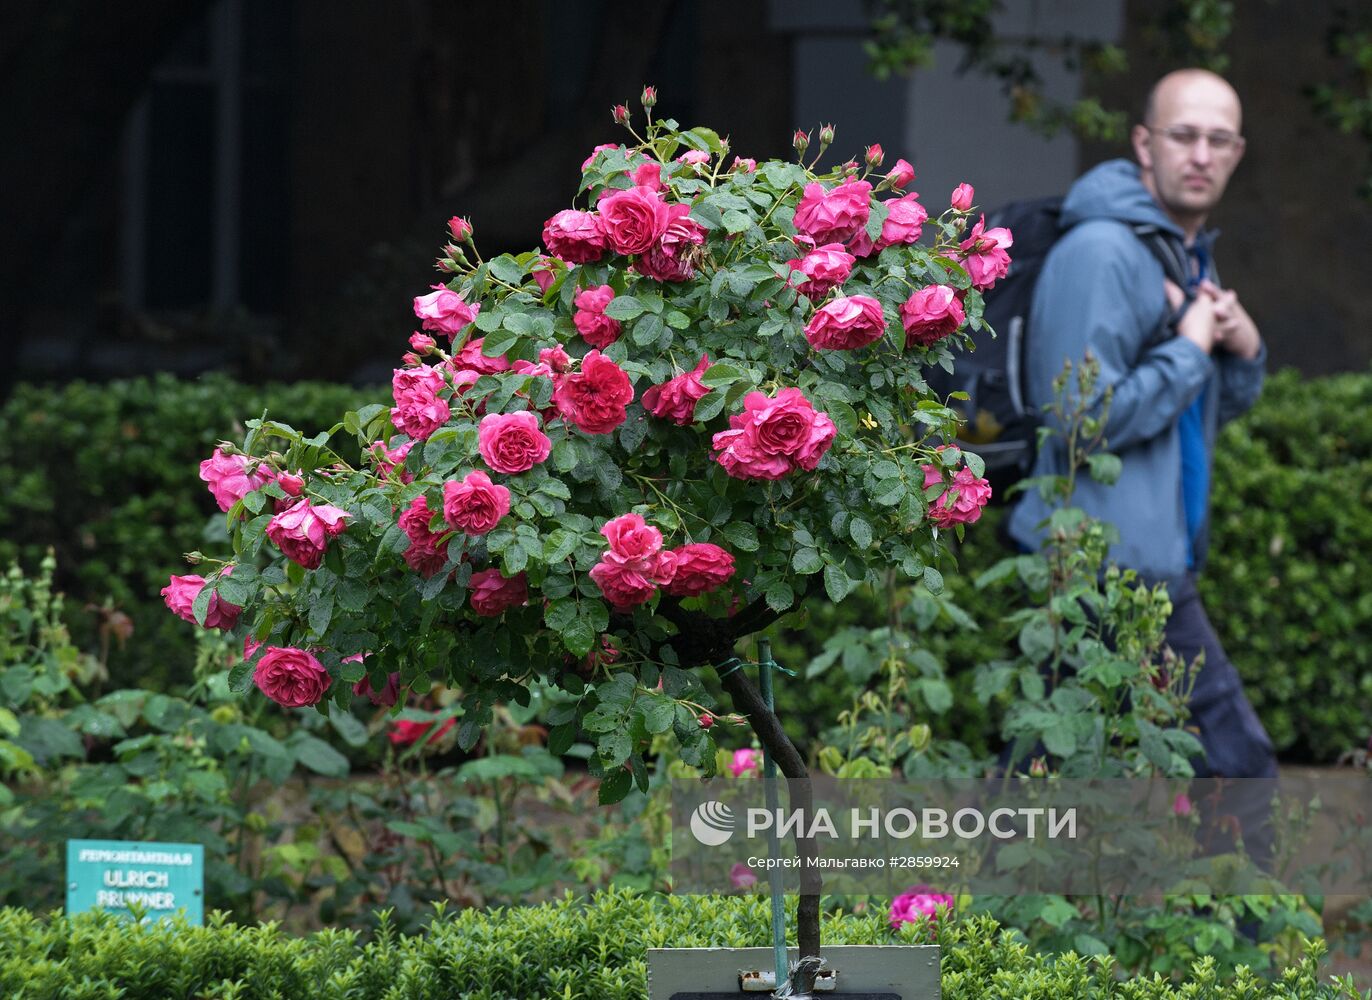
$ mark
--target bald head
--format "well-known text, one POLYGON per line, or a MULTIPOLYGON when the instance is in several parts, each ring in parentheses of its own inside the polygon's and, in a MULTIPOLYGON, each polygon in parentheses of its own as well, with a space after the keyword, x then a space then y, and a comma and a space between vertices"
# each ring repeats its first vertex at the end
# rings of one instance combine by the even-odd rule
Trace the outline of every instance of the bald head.
POLYGON ((1157 126, 1160 118, 1175 113, 1188 103, 1201 102, 1228 110, 1233 114, 1233 130, 1237 133, 1241 128, 1241 104, 1238 94, 1226 80, 1211 71, 1199 68, 1187 68, 1171 72, 1158 80, 1149 93, 1143 119, 1146 125, 1157 126))
POLYGON ((1206 69, 1184 69, 1167 74, 1150 91, 1143 124, 1135 126, 1130 138, 1140 166, 1140 179, 1162 210, 1192 238, 1220 199, 1244 149, 1241 105, 1237 93, 1227 81, 1206 69))

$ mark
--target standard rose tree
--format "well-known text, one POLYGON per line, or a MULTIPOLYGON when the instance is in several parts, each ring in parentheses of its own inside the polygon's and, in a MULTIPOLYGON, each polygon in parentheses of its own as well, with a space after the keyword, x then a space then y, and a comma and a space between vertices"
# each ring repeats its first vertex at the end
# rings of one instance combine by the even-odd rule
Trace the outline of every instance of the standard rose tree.
MULTIPOLYGON (((737 644, 814 595, 836 601, 893 570, 936 588, 939 534, 976 520, 989 494, 978 459, 950 446, 955 415, 929 393, 922 371, 952 362, 947 340, 981 329, 982 290, 1006 272, 1010 234, 967 218, 970 194, 932 221, 910 186, 915 173, 903 159, 883 175, 879 149, 822 174, 809 164, 738 159, 713 131, 650 120, 640 134, 620 107, 631 141, 598 147, 585 162, 574 204, 546 221, 542 250, 484 261, 467 220, 453 218, 439 266, 449 280, 414 298, 417 325, 393 382, 393 407, 367 406, 315 437, 269 420, 252 420, 242 445, 223 444, 200 470, 227 519, 233 553, 168 586, 168 606, 205 626, 231 629, 251 644, 231 682, 292 706, 365 697, 403 704, 405 694, 440 682, 462 692, 458 743, 472 747, 498 701, 528 702, 536 685, 551 703, 549 749, 560 754, 584 731, 597 746, 589 764, 608 803, 649 782, 644 757, 655 735, 673 733, 686 763, 713 770, 715 718, 694 672, 733 658, 737 644), (366 461, 354 468, 332 448, 337 436, 355 438, 366 461)), ((785 775, 802 778, 806 766, 744 671, 733 670, 722 683, 785 775)), ((834 138, 828 126, 819 131, 818 155, 834 138)))

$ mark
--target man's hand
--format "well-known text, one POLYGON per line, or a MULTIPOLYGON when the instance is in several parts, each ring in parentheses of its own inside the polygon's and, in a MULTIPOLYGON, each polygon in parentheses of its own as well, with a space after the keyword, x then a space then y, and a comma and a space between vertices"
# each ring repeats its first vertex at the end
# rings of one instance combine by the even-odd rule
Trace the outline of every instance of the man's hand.
MULTIPOLYGON (((1218 341, 1218 329, 1215 298, 1209 294, 1199 294, 1191 303, 1177 325, 1177 333, 1192 342, 1209 356, 1218 341)), ((1175 312, 1185 302, 1185 293, 1174 282, 1167 280, 1164 285, 1170 308, 1175 312)))
POLYGON ((1203 295, 1213 299, 1216 332, 1215 341, 1230 352, 1246 360, 1253 360, 1261 351, 1261 339, 1255 323, 1240 304, 1236 292, 1220 288, 1208 280, 1201 283, 1200 290, 1203 295))

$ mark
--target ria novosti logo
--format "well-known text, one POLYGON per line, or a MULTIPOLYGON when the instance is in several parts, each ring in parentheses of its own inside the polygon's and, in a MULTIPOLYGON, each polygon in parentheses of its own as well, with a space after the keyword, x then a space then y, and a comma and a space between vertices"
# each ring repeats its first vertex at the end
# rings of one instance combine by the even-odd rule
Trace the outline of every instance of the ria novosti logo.
POLYGON ((717 847, 727 842, 734 832, 735 818, 732 810, 726 805, 716 800, 708 800, 698 805, 691 816, 690 825, 691 831, 696 840, 707 847, 717 847))

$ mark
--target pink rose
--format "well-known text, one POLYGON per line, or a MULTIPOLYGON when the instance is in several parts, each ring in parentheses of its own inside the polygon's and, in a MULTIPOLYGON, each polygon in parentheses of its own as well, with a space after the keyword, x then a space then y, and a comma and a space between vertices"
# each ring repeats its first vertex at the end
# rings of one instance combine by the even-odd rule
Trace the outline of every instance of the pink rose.
POLYGON ((815 311, 804 330, 807 341, 817 350, 854 350, 875 342, 883 336, 886 325, 882 305, 877 299, 859 295, 850 297, 837 297, 815 311))
POLYGON ((755 173, 757 169, 757 161, 753 158, 747 158, 735 156, 730 169, 734 171, 741 171, 747 173, 755 173))
POLYGON ((482 457, 493 470, 507 474, 521 473, 546 460, 551 451, 551 440, 541 431, 537 416, 528 410, 509 414, 487 414, 478 426, 478 449, 482 457))
POLYGON ((559 259, 553 257, 539 256, 530 269, 530 274, 539 289, 541 295, 545 295, 557 279, 559 259))
POLYGON ((591 153, 583 162, 580 169, 583 173, 592 165, 599 153, 603 151, 623 149, 623 147, 617 144, 609 143, 595 146, 591 153))
POLYGON ((400 480, 407 483, 413 480, 413 476, 404 470, 404 465, 414 442, 407 441, 396 447, 390 448, 378 441, 371 446, 370 453, 377 468, 378 475, 384 477, 389 476, 395 469, 400 469, 400 480))
POLYGON ((912 244, 920 239, 922 232, 922 226, 928 217, 928 213, 918 201, 916 192, 900 198, 884 201, 889 213, 883 224, 881 233, 876 243, 877 252, 889 246, 912 244))
POLYGON ((956 903, 952 896, 935 892, 929 885, 917 885, 893 899, 890 909, 889 922, 893 930, 904 924, 916 922, 921 916, 925 917, 932 923, 938 919, 938 907, 946 907, 950 912, 956 903))
POLYGON ((604 254, 606 243, 596 215, 590 212, 570 209, 558 212, 546 222, 542 234, 543 245, 551 255, 573 264, 581 264, 599 260, 604 254))
POLYGON ((510 492, 508 488, 493 483, 484 471, 471 471, 462 481, 446 481, 443 486, 443 514, 448 523, 469 535, 480 535, 488 533, 510 510, 510 492))
POLYGON ((736 779, 750 772, 761 772, 762 756, 758 750, 751 748, 742 748, 733 752, 728 768, 736 779))
POLYGON ((588 573, 610 604, 617 610, 627 610, 652 599, 658 588, 652 574, 656 564, 652 562, 652 568, 625 563, 608 552, 588 573))
POLYGON ((472 573, 469 584, 469 600, 471 608, 476 614, 486 617, 497 617, 509 608, 526 605, 528 598, 526 573, 521 572, 512 578, 505 578, 496 567, 472 573))
POLYGON ((304 650, 291 647, 270 647, 257 663, 253 675, 256 686, 272 701, 289 708, 309 706, 318 703, 328 690, 331 680, 327 671, 315 656, 304 650))
POLYGON ((663 234, 669 221, 667 207, 656 192, 649 187, 640 185, 624 190, 605 190, 598 201, 599 225, 607 244, 618 253, 626 255, 643 253, 653 246, 663 234))
POLYGON ((430 529, 434 514, 430 508, 426 497, 421 494, 412 501, 410 505, 399 517, 398 524, 411 543, 402 556, 408 566, 425 578, 432 577, 443 569, 447 561, 443 532, 430 529))
POLYGON ((943 285, 931 285, 917 290, 900 307, 901 322, 906 332, 906 346, 930 346, 956 331, 965 319, 964 308, 954 288, 943 285))
POLYGON ((654 192, 661 192, 663 188, 661 177, 661 164, 652 160, 642 163, 629 174, 635 186, 645 187, 654 192))
POLYGON ((490 374, 508 371, 511 367, 510 361, 503 355, 492 357, 487 356, 483 353, 484 337, 470 340, 452 356, 452 368, 473 371, 479 374, 490 374))
POLYGON ((847 252, 841 243, 829 243, 812 250, 803 257, 789 262, 792 272, 799 272, 800 278, 796 285, 797 289, 813 301, 821 299, 832 289, 842 284, 849 276, 856 260, 855 256, 847 252))
POLYGON ((751 868, 744 862, 737 862, 731 867, 729 875, 732 887, 739 890, 746 890, 757 884, 758 880, 757 876, 751 868))
POLYGON ((973 204, 974 194, 974 188, 966 183, 960 183, 954 190, 950 199, 950 207, 957 212, 966 212, 970 210, 973 204))
POLYGON ((642 516, 634 513, 627 513, 607 521, 599 531, 606 539, 612 553, 626 560, 647 559, 653 560, 662 549, 663 541, 660 530, 646 523, 642 516))
POLYGON ((246 456, 225 454, 221 449, 216 448, 211 458, 201 462, 199 466, 199 478, 206 482, 221 511, 228 512, 238 500, 260 488, 272 479, 271 471, 264 465, 252 461, 255 468, 249 473, 250 460, 246 456))
POLYGON ((710 153, 702 150, 688 150, 676 158, 676 162, 691 166, 698 166, 709 162, 710 158, 710 153))
POLYGON ((366 696, 372 704, 379 707, 390 707, 395 705, 399 698, 399 684, 400 676, 398 672, 393 672, 388 675, 386 683, 379 692, 373 689, 369 677, 364 677, 354 685, 353 691, 356 696, 366 696))
MULTIPOLYGON (((182 619, 192 624, 199 625, 195 618, 193 610, 194 602, 207 583, 200 575, 172 575, 168 585, 160 591, 168 609, 182 619)), ((211 597, 204 625, 208 629, 230 630, 235 626, 242 609, 224 600, 216 593, 211 597)), ((223 570, 223 575, 229 575, 233 568, 229 566, 223 570)))
POLYGON ((573 316, 573 322, 585 341, 593 347, 603 350, 617 339, 621 331, 620 322, 605 315, 605 309, 616 296, 611 286, 607 284, 579 291, 574 300, 576 309, 573 316))
MULTIPOLYGON (((282 472, 276 478, 277 484, 288 497, 298 497, 302 494, 304 486, 304 480, 302 476, 296 473, 282 472)), ((278 503, 283 502, 278 499, 278 503)))
POLYGON ((422 355, 434 350, 437 346, 434 338, 421 332, 414 332, 409 339, 409 344, 412 350, 422 355))
POLYGON ((729 581, 735 572, 734 558, 728 551, 711 543, 691 543, 673 549, 677 557, 676 570, 668 589, 669 593, 677 596, 694 597, 717 589, 729 581))
POLYGON ((280 548, 284 555, 307 569, 316 569, 322 562, 329 539, 342 533, 346 527, 346 521, 351 515, 341 509, 328 505, 314 505, 307 499, 301 499, 285 511, 277 514, 270 520, 266 529, 267 537, 280 548))
MULTIPOLYGON (((928 516, 930 522, 941 528, 946 529, 958 524, 971 524, 977 521, 992 494, 992 488, 986 479, 978 477, 965 465, 953 476, 951 486, 930 504, 928 516)), ((925 489, 942 481, 942 471, 929 463, 922 466, 925 473, 925 489)))
POLYGON ((461 331, 465 326, 474 321, 480 310, 480 303, 469 304, 464 301, 462 296, 442 285, 435 285, 432 293, 414 298, 414 312, 422 321, 422 329, 447 333, 450 337, 461 331))
POLYGON ((414 368, 394 370, 393 379, 393 397, 396 404, 391 411, 393 425, 414 440, 426 440, 452 416, 449 403, 438 395, 446 386, 442 371, 430 365, 420 365, 414 368))
POLYGON ((642 401, 645 410, 657 417, 685 426, 694 422, 694 411, 697 402, 712 391, 702 383, 701 378, 709 366, 708 355, 703 355, 694 370, 676 376, 666 382, 649 387, 643 394, 642 401))
POLYGON ((462 242, 470 240, 473 234, 473 228, 468 220, 460 217, 455 216, 448 219, 448 227, 450 234, 455 241, 462 242))
POLYGON ((593 349, 582 360, 579 372, 570 373, 559 379, 552 398, 563 418, 588 434, 610 433, 625 420, 627 407, 634 397, 633 389, 627 375, 619 366, 593 349))
POLYGON ((794 215, 793 223, 798 231, 813 238, 817 244, 845 243, 866 225, 870 214, 871 184, 865 181, 848 181, 826 192, 822 184, 815 182, 808 185, 794 215))
POLYGON ((797 468, 813 470, 832 442, 837 431, 827 414, 816 411, 798 388, 785 388, 773 399, 760 392, 751 392, 744 397, 744 413, 730 417, 731 430, 716 433, 712 441, 717 460, 732 477, 750 479, 778 479, 797 468))
POLYGON ((552 348, 539 349, 539 362, 548 366, 553 373, 558 374, 567 372, 571 365, 571 358, 560 345, 552 348))
POLYGON ((963 265, 971 279, 972 287, 980 291, 988 289, 1007 274, 1011 258, 1005 249, 1014 244, 1009 230, 1002 227, 984 230, 985 219, 984 214, 972 229, 968 239, 959 244, 963 257, 963 265))
POLYGON ((901 190, 914 181, 915 175, 914 168, 905 159, 898 159, 892 170, 885 176, 894 190, 901 190))
POLYGON ((634 269, 647 277, 664 282, 681 282, 691 280, 696 274, 692 258, 692 248, 704 244, 706 237, 704 228, 689 216, 690 206, 682 204, 668 206, 668 223, 659 240, 636 260, 634 269))
POLYGON ((1186 792, 1178 792, 1174 799, 1172 807, 1173 814, 1178 817, 1187 817, 1192 813, 1193 805, 1186 792))

